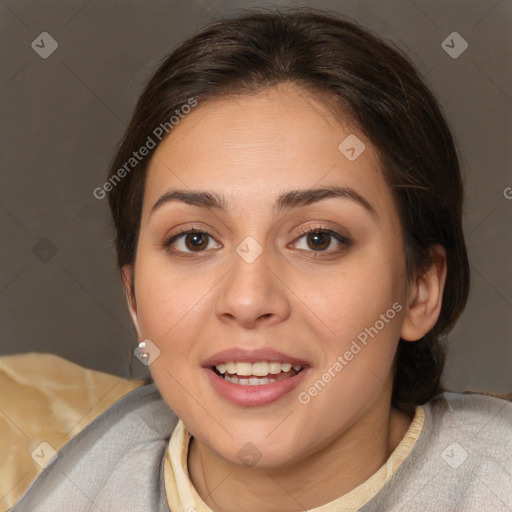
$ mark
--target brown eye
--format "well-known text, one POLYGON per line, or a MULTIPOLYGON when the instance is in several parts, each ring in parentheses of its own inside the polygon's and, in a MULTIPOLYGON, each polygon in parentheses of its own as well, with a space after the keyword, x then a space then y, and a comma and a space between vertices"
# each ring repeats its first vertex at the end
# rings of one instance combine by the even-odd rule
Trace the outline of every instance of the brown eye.
POLYGON ((323 232, 314 232, 316 233, 311 233, 307 235, 306 239, 309 247, 314 250, 324 250, 328 248, 330 244, 331 240, 331 235, 323 232))
POLYGON ((330 253, 339 252, 351 245, 351 241, 347 238, 334 230, 327 228, 315 227, 301 230, 302 235, 297 240, 295 244, 297 248, 311 252, 322 253, 320 252, 330 253), (304 242, 300 240, 304 238, 304 242), (330 246, 334 244, 334 248, 330 246))
POLYGON ((208 236, 204 233, 187 233, 184 238, 185 242, 185 246, 192 251, 205 249, 208 245, 208 236))
POLYGON ((210 246, 210 241, 214 240, 212 236, 205 232, 194 229, 190 229, 174 235, 165 242, 164 245, 169 251, 176 253, 189 253, 194 252, 196 253, 203 252, 210 246))

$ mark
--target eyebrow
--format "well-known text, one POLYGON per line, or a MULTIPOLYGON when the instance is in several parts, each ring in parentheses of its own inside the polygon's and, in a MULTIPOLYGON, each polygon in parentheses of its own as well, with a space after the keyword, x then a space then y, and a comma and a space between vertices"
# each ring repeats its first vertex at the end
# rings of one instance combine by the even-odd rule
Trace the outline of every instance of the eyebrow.
MULTIPOLYGON (((349 187, 328 187, 326 188, 300 189, 287 191, 281 194, 275 202, 272 208, 273 213, 276 214, 283 210, 305 206, 330 198, 336 197, 350 200, 358 204, 374 216, 377 217, 376 212, 372 205, 363 197, 353 189, 349 187)), ((224 196, 211 192, 199 190, 183 190, 173 189, 168 191, 160 197, 152 207, 151 214, 156 210, 165 204, 176 201, 182 202, 191 205, 211 209, 217 209, 225 212, 229 210, 227 201, 224 196)))

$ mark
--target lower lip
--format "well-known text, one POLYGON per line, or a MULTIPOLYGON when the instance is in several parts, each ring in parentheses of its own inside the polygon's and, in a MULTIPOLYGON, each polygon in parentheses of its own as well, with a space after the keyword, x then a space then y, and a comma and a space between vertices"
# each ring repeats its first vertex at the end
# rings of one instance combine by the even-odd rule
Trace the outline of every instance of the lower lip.
POLYGON ((219 376, 210 368, 206 368, 205 370, 215 390, 224 398, 237 405, 246 406, 260 406, 272 403, 278 400, 289 393, 299 385, 308 369, 304 368, 301 372, 291 377, 282 380, 267 384, 254 386, 250 385, 241 385, 232 383, 219 376))

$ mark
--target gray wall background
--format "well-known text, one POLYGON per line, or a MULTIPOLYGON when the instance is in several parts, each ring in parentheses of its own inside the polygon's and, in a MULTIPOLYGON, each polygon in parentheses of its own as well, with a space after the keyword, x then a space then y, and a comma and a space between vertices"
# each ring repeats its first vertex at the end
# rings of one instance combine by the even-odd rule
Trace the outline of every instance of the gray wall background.
POLYGON ((114 264, 113 238, 107 203, 94 197, 92 190, 103 183, 107 167, 143 85, 159 59, 205 23, 247 7, 264 6, 307 5, 335 10, 347 15, 405 49, 439 99, 456 135, 467 176, 465 228, 472 269, 472 291, 466 311, 449 338, 449 356, 445 381, 451 389, 482 389, 498 392, 512 392, 512 232, 512 139, 512 0, 338 0, 310 2, 262 2, 215 0, 66 0, 56 1, 0 0, 1 49, 0 224, 1 247, 0 286, 0 355, 32 351, 55 353, 84 366, 124 376, 146 376, 146 367, 128 356, 137 343, 114 264), (458 58, 451 58, 441 44, 452 32, 458 32, 470 45, 458 58), (59 43, 56 51, 44 60, 30 45, 45 31, 59 43))

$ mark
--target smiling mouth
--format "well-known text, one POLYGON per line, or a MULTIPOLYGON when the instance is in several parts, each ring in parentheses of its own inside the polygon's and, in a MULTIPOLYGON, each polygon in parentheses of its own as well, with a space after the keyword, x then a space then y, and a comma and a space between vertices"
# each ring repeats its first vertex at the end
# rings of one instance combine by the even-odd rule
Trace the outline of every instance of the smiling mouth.
POLYGON ((261 361, 253 363, 249 362, 235 362, 231 361, 210 367, 218 376, 231 383, 246 386, 256 386, 265 385, 284 380, 292 377, 304 370, 304 365, 293 365, 290 363, 283 363, 272 361, 267 362, 261 361))

